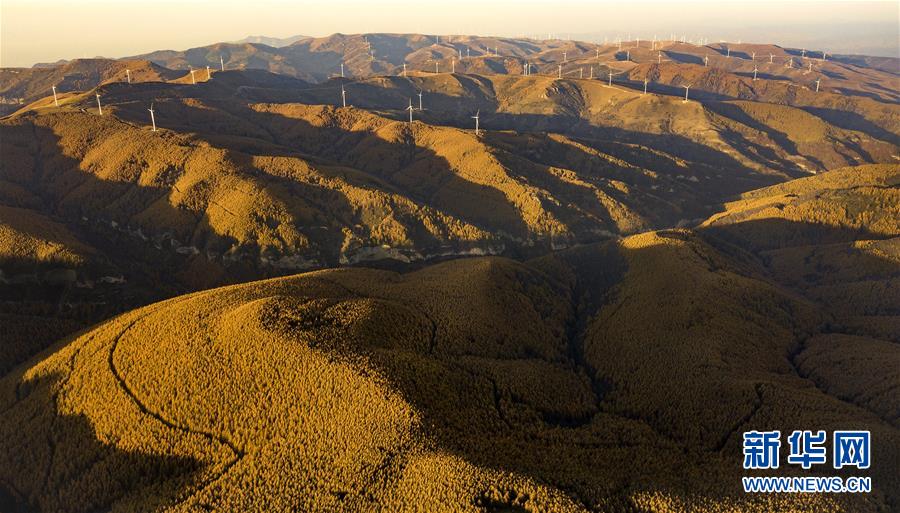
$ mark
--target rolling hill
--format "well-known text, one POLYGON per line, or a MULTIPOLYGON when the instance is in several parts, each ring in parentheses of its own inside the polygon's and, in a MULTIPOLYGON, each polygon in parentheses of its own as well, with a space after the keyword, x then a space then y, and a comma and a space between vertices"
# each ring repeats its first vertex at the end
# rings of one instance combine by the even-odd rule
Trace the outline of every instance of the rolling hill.
MULTIPOLYGON (((842 306, 812 292, 811 286, 855 287, 860 257, 896 261, 898 168, 890 165, 843 169, 745 194, 697 229, 660 230, 572 248, 523 262, 496 257, 453 260, 406 273, 360 268, 319 271, 190 294, 132 311, 67 339, 0 380, 1 482, 8 505, 51 511, 241 509, 343 511, 629 511, 880 511, 896 509, 900 453, 895 397, 900 385, 894 372, 900 351, 865 326, 845 331, 842 306), (739 494, 742 429, 789 429, 871 429, 875 440, 872 495, 761 496, 739 494), (856 256, 826 251, 818 255, 831 269, 825 276, 782 272, 795 249, 825 242, 863 248, 856 256), (833 209, 823 215, 817 203, 827 196, 833 209)), ((881 294, 881 315, 898 315, 896 295, 881 294)), ((872 263, 867 274, 897 278, 897 266, 872 263)))
MULTIPOLYGON (((221 72, 191 61, 197 72, 173 71, 149 61, 78 60, 59 67, 29 69, 14 86, 40 97, 0 122, 3 190, 0 204, 58 226, 72 243, 52 246, 63 253, 92 248, 84 262, 48 262, 40 227, 24 232, 41 243, 13 237, 6 251, 27 253, 27 258, 4 259, 5 281, 23 284, 5 288, 6 312, 41 319, 65 319, 66 326, 91 324, 109 315, 183 292, 305 270, 343 265, 412 266, 457 256, 496 254, 525 259, 563 248, 656 229, 697 224, 739 193, 795 177, 861 163, 891 162, 896 159, 897 105, 879 100, 825 92, 784 95, 779 78, 747 79, 738 72, 675 61, 660 65, 615 61, 623 71, 612 88, 601 81, 540 75, 437 73, 410 70, 403 76, 333 79, 318 84, 259 69, 221 72), (699 75, 707 82, 695 85, 703 99, 684 103, 672 88, 699 75), (59 79, 59 105, 39 91, 59 79), (756 94, 742 94, 733 84, 770 84, 756 94), (408 124, 405 105, 418 106, 420 93, 423 107, 408 124), (148 131, 148 108, 152 106, 160 132, 148 131), (649 94, 641 94, 641 72, 654 82, 649 94), (482 133, 472 131, 473 112, 480 112, 482 133), (96 109, 97 94, 105 107, 103 117, 96 109), (340 107, 342 88, 351 106, 340 107), (133 83, 122 82, 127 68, 133 83)), ((457 37, 440 45, 468 45, 550 64, 564 54, 568 66, 578 66, 593 47, 584 43, 552 41, 541 47, 517 41, 457 37)), ((379 37, 364 37, 387 54, 431 48, 427 38, 379 37)), ((298 41, 319 58, 357 36, 298 41)), ((688 52, 689 44, 667 49, 688 52)))
POLYGON ((0 72, 0 400, 0 511, 341 511, 880 512, 900 509, 900 350, 900 105, 897 60, 823 55, 766 44, 574 41, 406 34, 336 34, 328 37, 260 38, 120 59, 84 59, 0 72), (872 495, 748 495, 740 493, 742 430, 871 429, 875 441, 872 495))
MULTIPOLYGON (((799 106, 848 124, 844 127, 858 130, 867 126, 868 115, 884 115, 878 110, 899 100, 894 84, 900 72, 900 59, 826 55, 768 44, 717 43, 703 46, 673 41, 629 41, 601 44, 576 41, 523 39, 452 35, 390 34, 336 34, 319 38, 296 36, 285 40, 250 38, 235 43, 220 43, 181 51, 164 50, 127 58, 121 61, 148 61, 181 77, 192 67, 202 71, 207 65, 217 70, 223 62, 227 70, 263 70, 317 83, 341 76, 341 65, 346 78, 359 79, 416 72, 451 72, 484 75, 522 75, 526 65, 533 76, 606 80, 611 71, 618 83, 625 79, 632 89, 641 89, 647 77, 656 93, 683 95, 682 85, 691 85, 695 97, 708 100, 745 99, 799 106), (817 79, 823 94, 815 96, 817 79), (752 80, 757 67, 759 81, 752 80), (857 116, 841 115, 850 110, 857 116)), ((91 76, 91 87, 106 79, 93 68, 111 66, 112 61, 98 59, 72 61, 26 69, 3 69, 0 92, 5 113, 23 103, 29 103, 55 85, 68 92, 70 84, 91 76)), ((897 124, 896 111, 891 118, 897 124)))
POLYGON ((0 115, 9 114, 38 99, 48 97, 52 98, 52 89, 55 85, 59 99, 67 98, 71 93, 89 90, 105 82, 127 82, 129 74, 132 82, 156 82, 173 80, 184 75, 183 71, 171 70, 145 60, 116 60, 100 58, 96 59, 77 59, 58 65, 46 67, 20 68, 0 68, 0 115))

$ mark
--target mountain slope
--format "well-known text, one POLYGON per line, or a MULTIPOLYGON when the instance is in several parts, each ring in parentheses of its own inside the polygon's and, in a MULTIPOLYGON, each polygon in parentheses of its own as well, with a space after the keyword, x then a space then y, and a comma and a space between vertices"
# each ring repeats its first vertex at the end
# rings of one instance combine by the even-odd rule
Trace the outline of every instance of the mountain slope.
MULTIPOLYGON (((890 362, 899 355, 883 342, 834 332, 838 310, 779 274, 766 255, 800 246, 804 239, 758 237, 752 228, 759 219, 782 219, 812 227, 794 232, 805 238, 830 228, 829 240, 845 244, 880 243, 898 235, 892 208, 856 209, 862 196, 896 206, 895 165, 839 171, 751 193, 697 230, 663 230, 566 250, 523 263, 495 257, 449 261, 404 274, 370 269, 327 270, 195 293, 129 312, 59 346, 0 380, 0 443, 17 450, 0 452, 0 478, 9 501, 43 510, 147 509, 388 510, 505 511, 878 511, 896 508, 900 437, 890 391, 900 388, 890 362), (755 497, 734 492, 742 475, 740 432, 749 429, 794 429, 807 426, 813 429, 871 429, 875 440, 872 495, 755 497), (843 191, 833 202, 858 221, 857 231, 842 230, 845 218, 817 218, 804 202, 843 191), (793 209, 758 208, 763 202, 795 194, 793 209), (881 359, 879 366, 839 356, 850 351, 881 359), (25 452, 32 455, 29 463, 8 459, 25 452), (747 250, 732 244, 739 236, 748 241, 747 250)), ((852 271, 855 263, 830 258, 838 277, 852 271)), ((896 246, 884 246, 888 258, 896 258, 896 246)), ((886 294, 878 305, 897 308, 886 294)))
POLYGON ((51 67, 17 68, 0 68, 0 115, 6 115, 40 98, 52 97, 52 86, 56 87, 58 96, 62 98, 72 91, 86 91, 108 81, 126 82, 130 73, 132 82, 168 81, 182 76, 184 72, 170 70, 145 60, 77 59, 60 65, 51 67))

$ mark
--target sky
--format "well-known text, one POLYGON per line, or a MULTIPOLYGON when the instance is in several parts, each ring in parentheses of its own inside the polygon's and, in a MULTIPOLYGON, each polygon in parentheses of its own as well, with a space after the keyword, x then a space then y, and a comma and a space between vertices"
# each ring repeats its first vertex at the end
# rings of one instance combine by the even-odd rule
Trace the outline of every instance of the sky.
POLYGON ((708 1, 668 2, 652 1, 455 0, 449 1, 269 0, 1 0, 0 5, 0 67, 17 67, 58 60, 99 56, 122 57, 164 49, 180 50, 255 35, 286 37, 294 35, 323 36, 337 32, 348 33, 385 32, 514 36, 548 34, 575 39, 598 40, 628 35, 648 39, 673 33, 719 41, 765 42, 812 49, 823 49, 833 53, 860 53, 900 57, 900 1, 708 1))

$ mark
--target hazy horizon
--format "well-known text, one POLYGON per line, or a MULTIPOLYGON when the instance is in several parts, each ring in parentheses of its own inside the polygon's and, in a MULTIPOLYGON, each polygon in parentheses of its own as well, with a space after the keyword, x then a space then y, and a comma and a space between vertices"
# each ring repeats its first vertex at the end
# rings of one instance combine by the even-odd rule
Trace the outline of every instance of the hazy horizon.
POLYGON ((789 46, 825 49, 832 53, 855 53, 898 57, 900 3, 894 2, 851 1, 833 2, 796 1, 786 2, 640 2, 624 5, 601 2, 564 2, 549 6, 545 3, 498 1, 484 4, 467 0, 453 3, 445 7, 401 1, 377 4, 355 1, 339 4, 317 0, 300 4, 274 0, 256 2, 249 17, 245 6, 231 1, 191 0, 183 2, 164 0, 158 2, 91 0, 77 4, 58 0, 5 0, 0 8, 0 67, 27 67, 35 64, 98 56, 118 58, 160 50, 181 50, 220 42, 235 41, 252 35, 280 38, 298 35, 317 37, 338 33, 405 33, 487 35, 514 37, 525 35, 545 37, 550 33, 562 38, 602 41, 604 36, 666 37, 673 32, 690 37, 705 36, 712 42, 719 40, 774 43, 789 46), (140 20, 134 23, 121 23, 117 20, 140 20))

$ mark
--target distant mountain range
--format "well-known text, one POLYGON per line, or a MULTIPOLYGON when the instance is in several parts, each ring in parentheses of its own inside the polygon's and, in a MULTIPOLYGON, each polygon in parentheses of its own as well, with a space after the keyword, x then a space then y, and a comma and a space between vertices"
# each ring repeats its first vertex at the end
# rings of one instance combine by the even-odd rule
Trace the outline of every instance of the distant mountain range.
POLYGON ((243 44, 248 43, 257 44, 261 44, 273 47, 278 48, 290 45, 302 39, 308 39, 308 36, 298 35, 283 38, 279 38, 264 36, 250 36, 236 41, 232 41, 233 44, 243 44))

